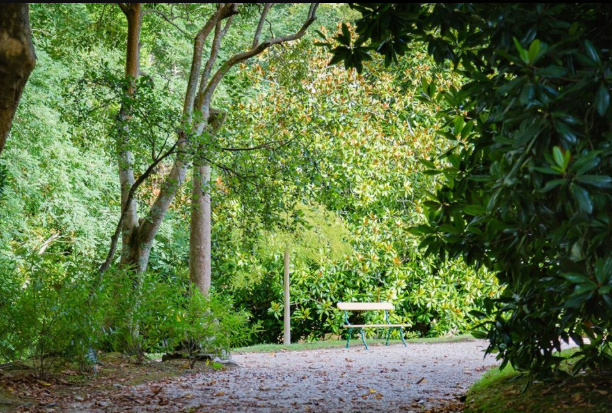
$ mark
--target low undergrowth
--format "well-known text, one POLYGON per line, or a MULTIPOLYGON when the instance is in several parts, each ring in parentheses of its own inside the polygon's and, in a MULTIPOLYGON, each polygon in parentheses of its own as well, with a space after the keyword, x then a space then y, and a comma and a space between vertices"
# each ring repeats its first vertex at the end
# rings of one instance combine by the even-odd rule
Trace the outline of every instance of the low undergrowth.
MULTIPOLYGON (((487 373, 471 388, 466 397, 465 413, 588 413, 606 413, 612 411, 612 370, 588 370, 575 375, 563 374, 558 378, 545 381, 536 381, 528 386, 528 377, 507 366, 504 370, 492 369, 487 373)), ((576 363, 576 359, 569 358, 561 364, 563 372, 571 371, 572 366, 576 363)), ((571 349, 561 353, 568 358, 577 350, 571 349)))

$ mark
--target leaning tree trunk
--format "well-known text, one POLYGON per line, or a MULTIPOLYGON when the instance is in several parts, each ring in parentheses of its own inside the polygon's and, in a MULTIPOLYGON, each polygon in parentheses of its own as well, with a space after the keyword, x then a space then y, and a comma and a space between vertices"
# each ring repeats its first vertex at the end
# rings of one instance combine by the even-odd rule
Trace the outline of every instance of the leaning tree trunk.
POLYGON ((3 151, 22 92, 35 65, 36 58, 32 41, 31 29, 29 23, 29 4, 9 3, 2 6, 0 17, 0 155, 3 151))

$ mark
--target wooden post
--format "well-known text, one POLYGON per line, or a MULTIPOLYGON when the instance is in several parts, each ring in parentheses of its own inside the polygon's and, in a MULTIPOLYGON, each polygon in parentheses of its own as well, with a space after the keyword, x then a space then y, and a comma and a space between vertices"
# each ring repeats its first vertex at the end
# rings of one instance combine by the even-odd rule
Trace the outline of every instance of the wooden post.
POLYGON ((284 258, 284 345, 287 345, 291 344, 290 327, 290 293, 289 288, 290 286, 289 269, 290 262, 289 257, 289 245, 287 244, 285 249, 284 258))

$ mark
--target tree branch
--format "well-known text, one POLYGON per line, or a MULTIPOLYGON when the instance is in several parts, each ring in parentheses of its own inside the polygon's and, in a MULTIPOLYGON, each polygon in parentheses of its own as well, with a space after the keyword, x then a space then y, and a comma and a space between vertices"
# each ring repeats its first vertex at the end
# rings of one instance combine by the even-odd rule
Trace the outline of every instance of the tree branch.
POLYGON ((259 43, 261 33, 266 20, 267 15, 273 4, 271 3, 265 3, 257 28, 255 32, 253 41, 252 45, 252 48, 255 48, 259 43))
POLYGON ((111 238, 111 245, 104 263, 100 266, 99 271, 102 275, 109 268, 115 255, 119 238, 121 234, 122 225, 129 206, 135 195, 136 191, 139 187, 154 171, 158 164, 175 152, 179 142, 178 140, 168 151, 154 161, 147 169, 131 186, 127 196, 127 200, 122 209, 120 218, 113 235, 111 238))
POLYGON ((117 4, 124 14, 127 16, 129 11, 126 3, 117 3, 117 4))
POLYGON ((224 76, 231 68, 237 64, 261 53, 268 48, 273 45, 295 40, 299 39, 304 36, 308 28, 316 19, 316 13, 319 3, 312 3, 309 10, 307 18, 300 30, 293 34, 285 36, 278 37, 265 41, 245 52, 235 54, 224 63, 217 71, 209 83, 204 93, 204 97, 203 104, 209 104, 214 91, 224 76))

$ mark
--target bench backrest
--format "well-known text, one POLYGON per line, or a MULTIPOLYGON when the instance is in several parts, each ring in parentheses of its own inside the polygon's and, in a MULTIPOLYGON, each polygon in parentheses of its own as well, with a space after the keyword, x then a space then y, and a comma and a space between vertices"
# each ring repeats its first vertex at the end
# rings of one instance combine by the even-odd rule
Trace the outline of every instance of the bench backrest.
POLYGON ((388 302, 368 302, 370 303, 362 302, 358 303, 350 302, 338 302, 337 306, 339 310, 348 311, 358 311, 381 310, 393 310, 394 308, 393 304, 388 302))

